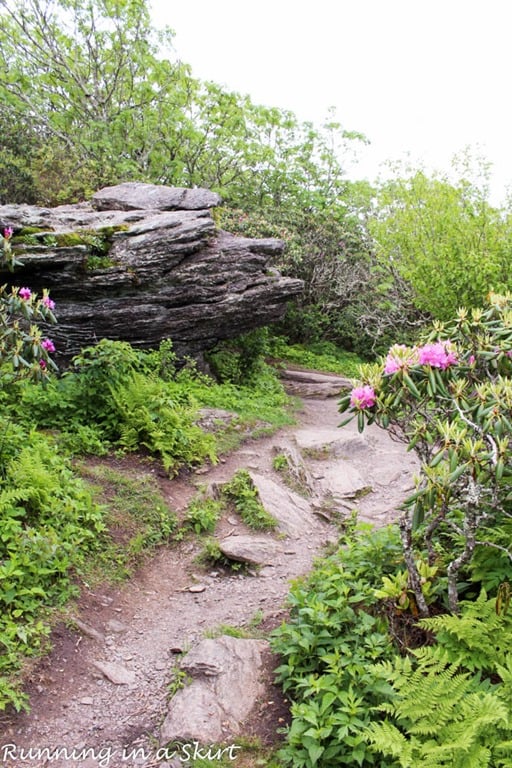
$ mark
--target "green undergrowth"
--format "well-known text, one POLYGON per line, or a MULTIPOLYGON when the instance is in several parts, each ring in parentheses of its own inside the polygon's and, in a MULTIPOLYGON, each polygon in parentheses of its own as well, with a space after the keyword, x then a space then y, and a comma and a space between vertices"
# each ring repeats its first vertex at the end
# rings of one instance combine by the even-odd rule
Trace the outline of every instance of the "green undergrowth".
POLYGON ((265 365, 250 384, 239 386, 226 382, 220 384, 200 373, 191 364, 177 370, 171 344, 164 342, 159 350, 152 352, 137 351, 125 343, 103 340, 96 347, 86 349, 74 361, 74 366, 60 377, 49 382, 45 389, 25 383, 17 391, 11 406, 40 428, 55 431, 65 450, 74 453, 105 454, 113 450, 130 452, 142 450, 157 458, 171 475, 176 474, 181 467, 199 465, 207 461, 215 463, 219 454, 237 445, 245 436, 257 437, 294 421, 290 411, 290 401, 274 371, 265 365), (219 409, 233 413, 233 420, 211 434, 202 430, 197 424, 202 408, 219 409))
POLYGON ((360 529, 346 535, 338 552, 317 562, 311 575, 293 584, 289 598, 290 620, 272 633, 272 648, 281 658, 276 677, 291 700, 292 721, 278 757, 286 768, 327 768, 345 766, 392 768, 448 768, 509 768, 512 764, 512 717, 509 709, 512 692, 512 613, 482 592, 476 601, 462 601, 460 615, 443 614, 418 621, 378 597, 384 579, 391 578, 403 565, 398 530, 395 526, 379 530, 360 529), (416 648, 400 641, 398 613, 409 630, 401 637, 411 637, 411 620, 415 625, 416 648))
POLYGON ((227 501, 233 505, 236 511, 241 517, 244 523, 254 530, 273 530, 277 525, 277 521, 267 511, 260 501, 257 489, 254 485, 248 471, 244 469, 241 469, 236 472, 231 480, 222 486, 222 495, 227 501))
MULTIPOLYGON (((289 402, 276 374, 264 364, 256 366, 246 384, 218 383, 197 371, 191 363, 179 367, 170 342, 163 342, 158 350, 142 352, 125 343, 102 340, 98 345, 83 350, 68 369, 42 386, 17 379, 4 365, 0 374, 0 710, 13 705, 17 710, 27 705, 22 689, 24 661, 44 651, 52 624, 71 597, 78 596, 81 582, 92 583, 126 577, 140 560, 162 542, 180 538, 180 528, 161 495, 152 470, 164 468, 170 477, 183 470, 218 461, 217 456, 232 442, 290 423, 289 402), (230 410, 234 417, 210 434, 199 426, 202 408, 230 410), (148 472, 135 468, 114 468, 115 460, 132 452, 143 458, 148 472), (108 458, 91 461, 90 455, 108 458)), ((213 500, 189 512, 188 526, 195 534, 211 530, 218 512, 213 500)))
POLYGON ((330 342, 317 342, 307 346, 299 344, 289 344, 283 339, 278 337, 274 340, 271 351, 272 355, 284 362, 305 368, 330 373, 334 373, 351 378, 359 377, 359 368, 365 361, 355 353, 340 349, 330 342))
POLYGON ((17 673, 26 657, 38 654, 44 646, 49 630, 50 610, 60 606, 77 593, 74 575, 81 571, 88 559, 98 554, 105 529, 104 510, 95 501, 90 489, 75 473, 68 458, 62 455, 50 440, 34 431, 26 432, 12 425, 9 434, 20 442, 16 449, 11 442, 8 460, 4 451, 3 476, 0 481, 0 622, 0 710, 10 704, 19 709, 26 705, 26 698, 21 692, 17 673))
POLYGON ((90 483, 94 498, 104 509, 105 530, 102 536, 101 546, 94 558, 83 571, 83 578, 90 584, 100 581, 124 578, 132 572, 133 568, 159 544, 173 539, 178 529, 178 518, 170 509, 160 491, 157 480, 152 473, 130 469, 119 470, 105 464, 92 464, 83 462, 78 467, 81 476, 90 483))

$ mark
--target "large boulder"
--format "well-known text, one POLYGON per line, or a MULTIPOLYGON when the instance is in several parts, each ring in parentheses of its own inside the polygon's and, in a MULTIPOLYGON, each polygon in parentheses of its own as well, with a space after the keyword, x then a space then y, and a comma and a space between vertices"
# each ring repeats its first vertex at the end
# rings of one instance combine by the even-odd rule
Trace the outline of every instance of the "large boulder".
POLYGON ((172 188, 134 182, 107 188, 96 193, 90 202, 51 208, 12 205, 0 206, 0 226, 14 228, 13 249, 23 266, 17 268, 14 276, 4 270, 0 276, 1 282, 27 286, 36 291, 48 288, 57 306, 58 326, 51 331, 60 354, 68 357, 102 338, 124 340, 140 347, 155 347, 162 339, 171 338, 178 356, 196 356, 211 348, 219 341, 274 322, 282 318, 287 302, 302 291, 303 281, 281 276, 271 265, 282 252, 285 244, 279 240, 236 237, 216 228, 211 211, 221 200, 209 190, 172 188))

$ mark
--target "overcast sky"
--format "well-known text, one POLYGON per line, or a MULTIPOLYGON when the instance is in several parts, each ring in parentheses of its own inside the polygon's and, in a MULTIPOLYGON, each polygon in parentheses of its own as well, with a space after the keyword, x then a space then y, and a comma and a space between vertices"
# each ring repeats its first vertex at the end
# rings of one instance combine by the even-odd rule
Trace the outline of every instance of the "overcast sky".
POLYGON ((230 89, 249 94, 256 103, 291 109, 301 118, 320 124, 331 105, 336 107, 338 118, 346 129, 363 132, 372 144, 360 153, 359 171, 349 173, 372 178, 378 174, 380 163, 410 154, 415 164, 421 160, 428 166, 448 170, 452 156, 470 146, 493 163, 494 199, 503 198, 505 185, 512 183, 512 0, 284 0, 152 0, 154 21, 157 26, 169 25, 176 33, 174 45, 179 58, 190 64, 196 77, 212 80, 230 89))

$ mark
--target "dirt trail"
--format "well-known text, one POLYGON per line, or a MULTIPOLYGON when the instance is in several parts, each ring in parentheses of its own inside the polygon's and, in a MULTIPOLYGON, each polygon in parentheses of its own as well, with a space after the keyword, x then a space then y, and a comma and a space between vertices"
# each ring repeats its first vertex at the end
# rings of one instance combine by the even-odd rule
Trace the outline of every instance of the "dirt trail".
MULTIPOLYGON (((290 580, 310 570, 315 556, 321 553, 326 543, 338 539, 335 525, 316 515, 307 535, 283 540, 283 555, 276 562, 245 574, 203 569, 194 561, 202 546, 198 538, 162 549, 126 584, 117 589, 86 591, 81 599, 79 619, 86 625, 85 632, 63 626, 55 631, 53 652, 34 671, 30 713, 0 719, 0 765, 11 768, 78 765, 82 768, 175 765, 157 760, 158 730, 166 711, 170 683, 179 652, 186 651, 219 625, 247 626, 255 616, 261 617, 265 630, 280 623, 290 580), (114 684, 95 666, 95 662, 116 664, 128 677, 126 684, 114 684), (65 759, 25 756, 21 749, 66 748, 65 759), (90 750, 83 760, 80 754, 83 749, 90 750)), ((360 436, 352 424, 340 431, 336 397, 304 400, 298 424, 271 437, 250 442, 231 455, 226 462, 188 481, 176 480, 166 484, 169 506, 182 512, 199 484, 227 482, 240 466, 277 479, 272 463, 275 452, 299 445, 308 458, 308 469, 325 489, 356 472, 364 479, 365 490, 346 499, 345 508, 357 507, 361 518, 383 524, 391 520, 411 483, 414 461, 402 446, 392 443, 385 433, 375 428, 360 436)), ((244 731, 272 742, 284 716, 283 700, 269 682, 266 695, 244 731)), ((216 536, 248 531, 231 515, 221 521, 216 536)))

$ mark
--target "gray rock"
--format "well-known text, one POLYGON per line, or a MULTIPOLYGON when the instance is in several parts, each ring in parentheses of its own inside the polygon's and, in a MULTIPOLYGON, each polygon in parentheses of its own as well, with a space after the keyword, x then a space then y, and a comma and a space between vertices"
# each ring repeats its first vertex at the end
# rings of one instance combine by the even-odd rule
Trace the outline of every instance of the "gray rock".
POLYGON ((290 394, 310 398, 324 398, 338 396, 342 390, 347 389, 351 387, 351 381, 345 377, 342 377, 335 374, 324 374, 310 371, 287 369, 281 372, 280 375, 283 380, 285 388, 290 394))
POLYGON ((167 715, 161 727, 160 740, 163 745, 176 740, 184 742, 197 740, 203 744, 220 742, 238 733, 241 724, 250 713, 263 689, 260 679, 261 663, 261 653, 267 646, 266 642, 224 636, 219 638, 203 640, 183 659, 180 666, 192 679, 190 683, 176 693, 170 702, 167 715))
POLYGON ((371 491, 371 488, 358 470, 354 468, 351 464, 340 459, 336 466, 326 466, 322 473, 322 477, 317 480, 317 484, 324 494, 334 498, 357 498, 371 491))
POLYGON ((105 639, 103 634, 78 618, 74 618, 72 621, 81 632, 86 635, 100 643, 104 642, 105 639))
POLYGON ((97 192, 92 196, 91 203, 96 210, 121 210, 125 211, 134 210, 194 210, 212 208, 222 203, 220 196, 206 189, 173 188, 140 182, 128 182, 105 188, 97 192))
MULTIPOLYGON (((123 340, 140 347, 156 347, 162 339, 171 338, 177 355, 199 357, 218 342, 279 320, 285 312, 287 302, 303 290, 302 281, 282 276, 268 268, 270 260, 283 252, 284 244, 281 240, 237 237, 216 229, 210 209, 219 202, 218 196, 205 190, 188 190, 131 183, 98 191, 91 202, 46 209, 33 206, 0 206, 0 221, 14 228, 12 251, 23 262, 21 282, 39 293, 46 287, 56 303, 57 325, 50 330, 60 358, 69 358, 85 346, 104 338, 123 340), (42 228, 27 240, 22 231, 26 226, 42 228)), ((0 279, 8 283, 12 278, 5 268, 0 279)))
POLYGON ((302 497, 293 491, 282 486, 266 476, 250 471, 250 477, 258 493, 260 501, 268 513, 278 521, 278 531, 292 537, 299 537, 311 529, 313 522, 309 503, 302 497))
POLYGON ((127 629, 126 625, 116 619, 112 619, 107 622, 106 627, 107 631, 115 633, 124 633, 127 629))
POLYGON ((106 677, 113 683, 117 685, 129 685, 134 683, 136 679, 136 676, 134 672, 119 664, 112 662, 93 661, 93 666, 95 667, 106 677))
POLYGON ((282 554, 283 548, 279 543, 270 537, 246 535, 233 535, 218 541, 220 550, 226 557, 233 560, 254 565, 265 565, 272 564, 282 554))

